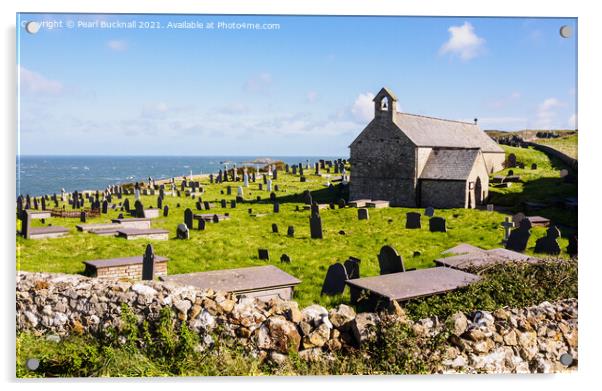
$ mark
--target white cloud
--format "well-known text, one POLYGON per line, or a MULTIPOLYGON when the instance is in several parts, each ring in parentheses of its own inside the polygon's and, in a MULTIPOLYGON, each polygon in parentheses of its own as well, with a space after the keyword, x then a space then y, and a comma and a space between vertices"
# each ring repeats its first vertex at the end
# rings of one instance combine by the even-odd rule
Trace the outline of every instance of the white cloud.
POLYGON ((44 94, 58 94, 64 91, 64 85, 58 81, 49 79, 38 73, 30 70, 22 66, 19 66, 19 80, 20 88, 25 92, 44 94))
POLYGON ((475 34, 473 25, 467 22, 466 22, 461 26, 451 26, 448 30, 450 34, 448 41, 443 44, 439 51, 440 55, 449 54, 459 56, 463 61, 467 61, 476 57, 484 50, 485 39, 480 37, 475 34))
POLYGON ((569 118, 568 120, 568 124, 570 129, 577 129, 578 127, 577 120, 577 116, 576 114, 572 114, 569 118))
POLYGON ((123 40, 111 40, 107 42, 107 47, 112 50, 115 51, 119 52, 126 51, 128 47, 127 42, 123 40))
POLYGON ((558 109, 564 106, 564 104, 556 98, 552 97, 546 99, 540 104, 538 106, 537 111, 536 109, 535 127, 539 129, 551 129, 557 122, 557 109, 558 109))
POLYGON ((272 83, 272 77, 270 73, 265 72, 252 77, 248 80, 246 82, 244 86, 244 90, 251 92, 264 92, 268 91, 272 83))
POLYGON ((374 117, 374 104, 373 100, 375 96, 371 92, 367 92, 362 94, 358 95, 351 108, 351 113, 354 118, 359 122, 366 122, 372 120, 374 117))

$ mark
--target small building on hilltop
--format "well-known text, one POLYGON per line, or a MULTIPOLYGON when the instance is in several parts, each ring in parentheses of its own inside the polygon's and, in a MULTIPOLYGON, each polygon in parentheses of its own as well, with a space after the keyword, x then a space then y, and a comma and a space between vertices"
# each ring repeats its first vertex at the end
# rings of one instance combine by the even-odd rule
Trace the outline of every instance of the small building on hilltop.
POLYGON ((488 195, 489 175, 504 168, 505 153, 503 149, 474 123, 440 119, 397 112, 397 97, 384 87, 374 98, 375 117, 350 145, 351 174, 350 187, 350 200, 364 199, 387 200, 393 205, 411 207, 462 208, 472 208, 484 202, 488 195))

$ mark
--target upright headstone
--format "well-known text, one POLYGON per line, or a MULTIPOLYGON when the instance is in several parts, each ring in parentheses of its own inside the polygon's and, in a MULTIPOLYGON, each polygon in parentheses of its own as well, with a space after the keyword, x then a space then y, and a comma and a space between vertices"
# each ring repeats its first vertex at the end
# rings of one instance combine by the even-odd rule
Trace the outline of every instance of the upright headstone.
POLYGON ((184 221, 189 230, 192 229, 193 229, 193 213, 191 209, 189 208, 187 208, 184 213, 184 221))
POLYGON ((29 239, 30 237, 30 231, 31 221, 29 213, 25 210, 23 210, 22 209, 20 218, 21 222, 21 234, 25 239, 29 239))
POLYGON ((163 215, 164 217, 168 217, 169 212, 169 208, 168 205, 165 205, 163 208, 163 215))
POLYGON ((237 203, 239 199, 238 196, 236 200, 231 200, 230 203, 230 208, 235 208, 237 207, 237 203))
POLYGON ((551 226, 553 227, 548 228, 545 236, 536 240, 536 243, 534 251, 536 253, 542 253, 552 255, 556 255, 560 254, 561 249, 557 241, 557 239, 561 237, 561 234, 559 230, 556 226, 551 226))
POLYGON ((278 233, 278 225, 275 223, 273 223, 272 226, 272 233, 278 233))
POLYGON ((41 202, 41 207, 44 212, 46 209, 46 201, 44 197, 42 197, 41 202))
POLYGON ((145 251, 143 258, 142 273, 142 280, 154 280, 155 275, 155 257, 152 245, 148 244, 145 251))
POLYGON ((310 234, 312 239, 323 239, 323 234, 321 218, 319 213, 319 209, 318 204, 314 203, 311 208, 310 227, 310 234))
POLYGON ((441 217, 431 217, 429 220, 429 228, 430 232, 446 232, 446 222, 445 218, 441 217))
POLYGON ((270 200, 271 202, 275 202, 276 200, 276 194, 273 192, 271 192, 270 195, 270 200))
POLYGON ((124 201, 123 206, 126 212, 129 212, 130 210, 130 205, 129 200, 127 197, 124 201))
POLYGON ((517 163, 515 154, 512 153, 508 155, 507 159, 506 168, 512 168, 516 167, 516 163, 517 163))
POLYGON ((378 256, 379 263, 380 269, 380 274, 382 275, 394 273, 405 272, 405 269, 402 257, 401 257, 393 247, 387 245, 382 247, 378 256))
POLYGON ((529 219, 525 218, 520 223, 517 229, 512 230, 505 246, 505 248, 514 251, 521 252, 525 251, 529 239, 531 234, 530 230, 532 226, 529 219))
POLYGON ((344 264, 347 273, 348 279, 355 279, 360 278, 360 266, 361 260, 357 258, 353 257, 351 257, 345 261, 344 264))
POLYGON ((576 234, 574 235, 569 236, 568 240, 568 244, 566 250, 567 253, 572 257, 574 257, 578 255, 578 239, 576 234))
POLYGON ((141 218, 145 217, 144 216, 144 207, 142 203, 138 200, 135 203, 135 211, 136 217, 141 218))
POLYGON ((291 259, 289 255, 285 254, 282 254, 280 259, 281 263, 291 263, 291 259))
POLYGON ((81 211, 80 214, 80 222, 85 223, 86 223, 87 219, 87 213, 85 211, 81 211))
POLYGON ((407 213, 406 214, 406 224, 405 228, 408 229, 420 229, 421 227, 421 214, 416 212, 409 212, 407 213))
POLYGON ((178 239, 182 239, 186 240, 190 238, 190 231, 187 225, 185 224, 179 224, 177 227, 177 232, 176 230, 177 237, 178 239))
POLYGON ((294 227, 295 226, 289 226, 287 230, 287 236, 290 237, 294 237, 295 232, 294 227))
POLYGON ((157 207, 158 209, 162 209, 163 207, 163 197, 159 196, 157 198, 157 207))
POLYGON ((278 178, 278 170, 279 169, 275 168, 274 169, 272 172, 272 176, 273 180, 277 180, 278 178))
POLYGON ((279 213, 279 208, 280 204, 278 202, 274 202, 273 207, 273 213, 279 213))
POLYGON ((198 218, 198 222, 197 226, 198 230, 202 230, 201 231, 205 230, 206 226, 206 223, 204 219, 200 218, 199 220, 198 218))
POLYGON ((339 263, 335 263, 328 268, 323 284, 321 292, 321 295, 332 295, 343 294, 345 286, 345 282, 348 278, 348 276, 345 267, 339 263))
POLYGON ((102 212, 103 214, 107 214, 108 212, 108 201, 105 199, 102 203, 102 212))
POLYGON ((261 260, 269 260, 269 253, 267 249, 258 249, 258 258, 261 260))
POLYGON ((369 218, 369 213, 367 208, 358 208, 357 210, 358 216, 358 220, 368 220, 369 218))
POLYGON ((425 213, 424 211, 425 216, 429 217, 433 217, 435 211, 433 207, 428 207, 426 208, 425 209, 425 213))

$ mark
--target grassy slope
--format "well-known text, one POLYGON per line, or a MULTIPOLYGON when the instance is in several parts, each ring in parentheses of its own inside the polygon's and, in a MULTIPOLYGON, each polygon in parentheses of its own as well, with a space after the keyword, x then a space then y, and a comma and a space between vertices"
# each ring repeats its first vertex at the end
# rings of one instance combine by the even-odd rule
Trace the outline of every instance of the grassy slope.
POLYGON ((567 155, 576 159, 578 158, 578 134, 565 137, 561 137, 553 139, 539 139, 535 141, 538 144, 546 145, 555 149, 567 155))
MULTIPOLYGON (((439 210, 435 213, 447 219, 448 233, 429 233, 427 219, 423 217, 423 228, 419 230, 405 230, 405 213, 417 209, 401 208, 370 210, 370 221, 357 221, 357 209, 325 210, 321 212, 325 239, 312 241, 309 236, 309 211, 295 212, 295 206, 303 206, 291 195, 299 194, 306 188, 324 191, 323 183, 325 179, 312 175, 307 176, 309 182, 302 184, 296 176, 281 174, 276 182, 280 185, 281 212, 273 215, 270 203, 242 203, 235 209, 214 208, 211 212, 220 213, 230 212, 232 219, 216 224, 208 224, 205 231, 192 230, 190 241, 175 240, 176 226, 183 221, 183 213, 186 206, 195 210, 193 199, 167 196, 166 203, 171 207, 170 216, 153 219, 153 226, 170 230, 170 241, 153 241, 155 252, 170 259, 168 270, 172 274, 260 265, 267 264, 257 258, 257 248, 269 248, 271 258, 270 262, 302 280, 296 291, 296 298, 303 307, 315 302, 328 306, 349 299, 345 297, 320 297, 321 286, 328 266, 337 261, 342 262, 352 255, 362 260, 361 271, 363 276, 378 275, 379 269, 376 255, 384 244, 389 244, 396 248, 409 268, 431 267, 442 251, 464 241, 487 249, 498 247, 504 231, 500 225, 505 216, 501 213, 461 209, 439 210), (279 257, 286 252, 292 259, 292 264, 280 264, 279 257), (296 232, 294 239, 286 236, 286 227, 294 224, 296 232), (250 208, 267 216, 251 217, 246 209, 250 208), (272 234, 270 225, 275 222, 279 225, 280 234, 272 234), (347 235, 338 234, 343 229, 347 235)), ((128 241, 124 239, 98 236, 75 231, 78 219, 51 218, 46 222, 71 228, 70 236, 62 239, 32 240, 17 239, 17 269, 34 271, 82 273, 84 269, 82 261, 127 256, 142 255, 147 240, 128 241)), ((536 171, 514 169, 528 181, 525 185, 515 184, 511 189, 495 189, 496 204, 506 200, 516 201, 526 197, 520 190, 536 195, 569 194, 574 191, 574 186, 556 184, 557 168, 541 152, 516 148, 507 148, 517 154, 518 160, 526 163, 537 162, 540 168, 536 171)), ((219 194, 228 184, 214 185, 204 184, 206 191, 202 200, 218 201, 223 198, 230 199, 235 197, 219 194)), ((269 199, 268 191, 258 191, 258 183, 251 183, 245 194, 248 199, 261 194, 262 199, 269 199)), ((544 235, 544 228, 534 228, 527 252, 531 253, 537 238, 544 235)), ((119 211, 109 211, 108 215, 89 220, 90 223, 108 222, 118 216, 119 211)), ((141 196, 145 206, 156 205, 156 196, 141 196)), ((574 214, 565 212, 560 214, 569 221, 574 214)), ((560 239, 561 248, 566 247, 566 239, 560 239)))

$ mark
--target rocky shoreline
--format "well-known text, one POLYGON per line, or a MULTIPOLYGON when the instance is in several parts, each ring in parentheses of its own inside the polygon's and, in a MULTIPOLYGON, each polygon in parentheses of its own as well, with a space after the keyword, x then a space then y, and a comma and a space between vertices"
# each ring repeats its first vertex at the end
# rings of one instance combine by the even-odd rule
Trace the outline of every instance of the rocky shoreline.
POLYGON ((214 331, 218 328, 237 339, 252 355, 278 363, 288 359, 288 355, 292 350, 305 360, 332 359, 337 352, 353 352, 375 338, 378 328, 392 319, 408 327, 416 339, 423 341, 445 338, 440 350, 422 352, 429 361, 438 363, 434 373, 552 373, 576 370, 578 361, 578 299, 568 299, 552 303, 544 302, 532 307, 515 309, 505 308, 493 312, 477 311, 467 314, 459 312, 444 321, 435 317, 412 321, 396 303, 386 313, 356 313, 352 307, 342 304, 330 310, 315 304, 302 309, 293 301, 273 300, 268 303, 248 298, 235 298, 231 294, 155 281, 147 282, 101 278, 95 279, 76 275, 18 272, 16 288, 17 332, 28 332, 51 339, 59 340, 71 334, 86 334, 99 335, 122 326, 122 305, 127 305, 141 322, 157 320, 162 307, 170 307, 177 316, 177 322, 185 322, 191 330, 199 334, 202 342, 197 349, 209 349, 214 342, 214 331))

